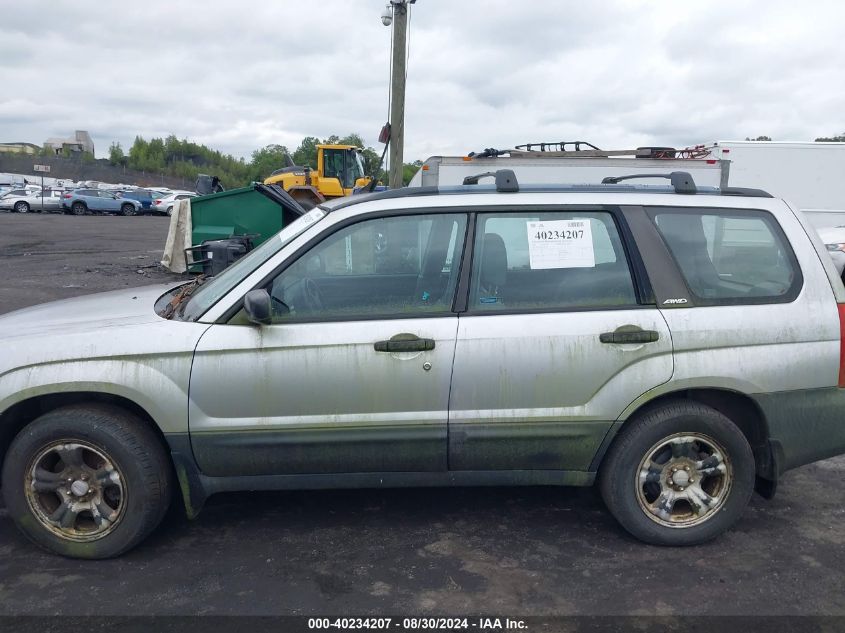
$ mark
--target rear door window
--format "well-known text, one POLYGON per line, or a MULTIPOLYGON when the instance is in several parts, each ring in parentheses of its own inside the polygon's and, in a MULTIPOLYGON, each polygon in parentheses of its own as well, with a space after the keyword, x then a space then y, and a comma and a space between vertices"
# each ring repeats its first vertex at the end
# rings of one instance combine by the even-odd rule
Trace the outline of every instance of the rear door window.
POLYGON ((768 212, 753 210, 691 209, 652 208, 649 213, 698 303, 707 305, 750 303, 786 302, 794 299, 800 290, 802 279, 798 264, 785 236, 774 218, 768 212))
POLYGON ((618 231, 610 213, 598 211, 532 212, 479 214, 476 231, 469 310, 477 312, 535 310, 561 310, 581 308, 606 308, 637 305, 637 298, 632 277, 618 231))

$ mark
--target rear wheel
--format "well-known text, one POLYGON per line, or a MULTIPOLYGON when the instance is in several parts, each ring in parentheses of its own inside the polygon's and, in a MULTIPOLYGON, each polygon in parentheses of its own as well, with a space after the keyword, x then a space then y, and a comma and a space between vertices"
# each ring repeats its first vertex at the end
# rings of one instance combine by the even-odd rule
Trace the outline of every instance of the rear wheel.
POLYGON ((126 203, 126 204, 121 205, 120 209, 122 216, 131 216, 137 214, 134 206, 130 204, 126 203))
POLYGON ((166 214, 167 216, 171 216, 173 211, 173 207, 172 205, 167 207, 166 214))
POLYGON ((629 423, 611 447, 602 465, 599 482, 601 493, 608 508, 625 529, 641 540, 656 545, 694 545, 719 536, 739 519, 753 491, 755 475, 755 463, 751 449, 744 435, 728 418, 712 408, 694 402, 676 401, 655 408, 629 423))
POLYGON ((72 214, 79 216, 84 215, 87 211, 87 207, 83 202, 77 201, 72 204, 71 208, 72 214))
POLYGON ((30 206, 27 202, 23 201, 18 201, 14 206, 14 211, 20 213, 26 213, 30 211, 30 206))
POLYGON ((116 556, 135 546, 157 526, 167 510, 171 487, 168 457, 158 438, 145 422, 115 407, 94 404, 63 407, 40 417, 23 429, 13 441, 3 466, 3 494, 7 508, 21 531, 35 543, 55 553, 76 558, 106 558, 116 556))

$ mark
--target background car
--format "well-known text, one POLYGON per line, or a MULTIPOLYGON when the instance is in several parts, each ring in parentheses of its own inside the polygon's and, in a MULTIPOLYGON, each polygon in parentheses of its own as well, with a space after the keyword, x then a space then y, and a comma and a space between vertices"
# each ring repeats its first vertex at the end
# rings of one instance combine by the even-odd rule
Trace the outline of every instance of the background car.
POLYGON ((62 192, 56 191, 45 190, 42 196, 42 192, 31 192, 25 195, 7 195, 0 199, 0 210, 7 210, 20 213, 25 213, 31 211, 41 212, 42 211, 59 212, 62 207, 62 192))
POLYGON ((167 215, 171 215, 174 206, 177 201, 195 197, 198 195, 194 192, 182 191, 178 191, 164 197, 153 200, 153 210, 167 215))
POLYGON ((95 189, 78 189, 64 194, 62 200, 62 206, 65 211, 77 215, 83 215, 89 212, 107 212, 118 213, 122 215, 136 215, 141 209, 141 203, 137 200, 121 198, 107 191, 95 189))
POLYGON ((4 191, 0 194, 0 198, 5 198, 11 196, 23 196, 40 191, 42 187, 31 185, 25 186, 20 186, 9 188, 4 191))
POLYGON ((821 228, 817 232, 824 243, 831 257, 838 272, 841 276, 845 270, 845 226, 821 228))
POLYGON ((141 206, 138 213, 153 212, 157 211, 153 207, 153 201, 163 197, 163 194, 154 190, 137 188, 139 189, 126 190, 118 194, 119 198, 135 200, 139 202, 141 206))

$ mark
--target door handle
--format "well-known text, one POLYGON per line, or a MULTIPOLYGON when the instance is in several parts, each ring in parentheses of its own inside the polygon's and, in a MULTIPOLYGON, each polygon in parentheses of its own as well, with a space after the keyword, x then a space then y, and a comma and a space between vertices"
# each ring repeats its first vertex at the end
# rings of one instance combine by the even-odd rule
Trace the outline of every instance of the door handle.
POLYGON ((655 342, 659 340, 659 332, 652 330, 644 330, 640 329, 634 330, 622 330, 620 329, 613 332, 607 332, 599 334, 599 339, 601 343, 616 344, 622 344, 645 343, 655 342))
POLYGON ((405 335, 398 335, 388 340, 378 341, 374 343, 374 349, 378 352, 402 352, 425 351, 433 350, 435 347, 435 341, 431 339, 405 335))

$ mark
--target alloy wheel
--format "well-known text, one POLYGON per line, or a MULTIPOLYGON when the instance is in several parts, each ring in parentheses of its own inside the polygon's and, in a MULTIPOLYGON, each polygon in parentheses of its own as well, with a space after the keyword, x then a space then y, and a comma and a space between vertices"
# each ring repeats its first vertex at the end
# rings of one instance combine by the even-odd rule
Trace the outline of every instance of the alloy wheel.
POLYGON ((78 542, 88 542, 102 538, 112 532, 120 523, 126 508, 126 493, 125 480, 120 470, 111 458, 100 448, 79 440, 64 440, 51 443, 40 450, 32 460, 24 482, 26 499, 36 519, 46 528, 61 538, 78 542))
POLYGON ((724 448, 711 437, 698 433, 677 433, 661 440, 647 451, 636 472, 637 499, 641 508, 649 518, 661 525, 676 528, 689 527, 703 523, 714 516, 724 504, 729 495, 733 478, 732 464, 724 448))

